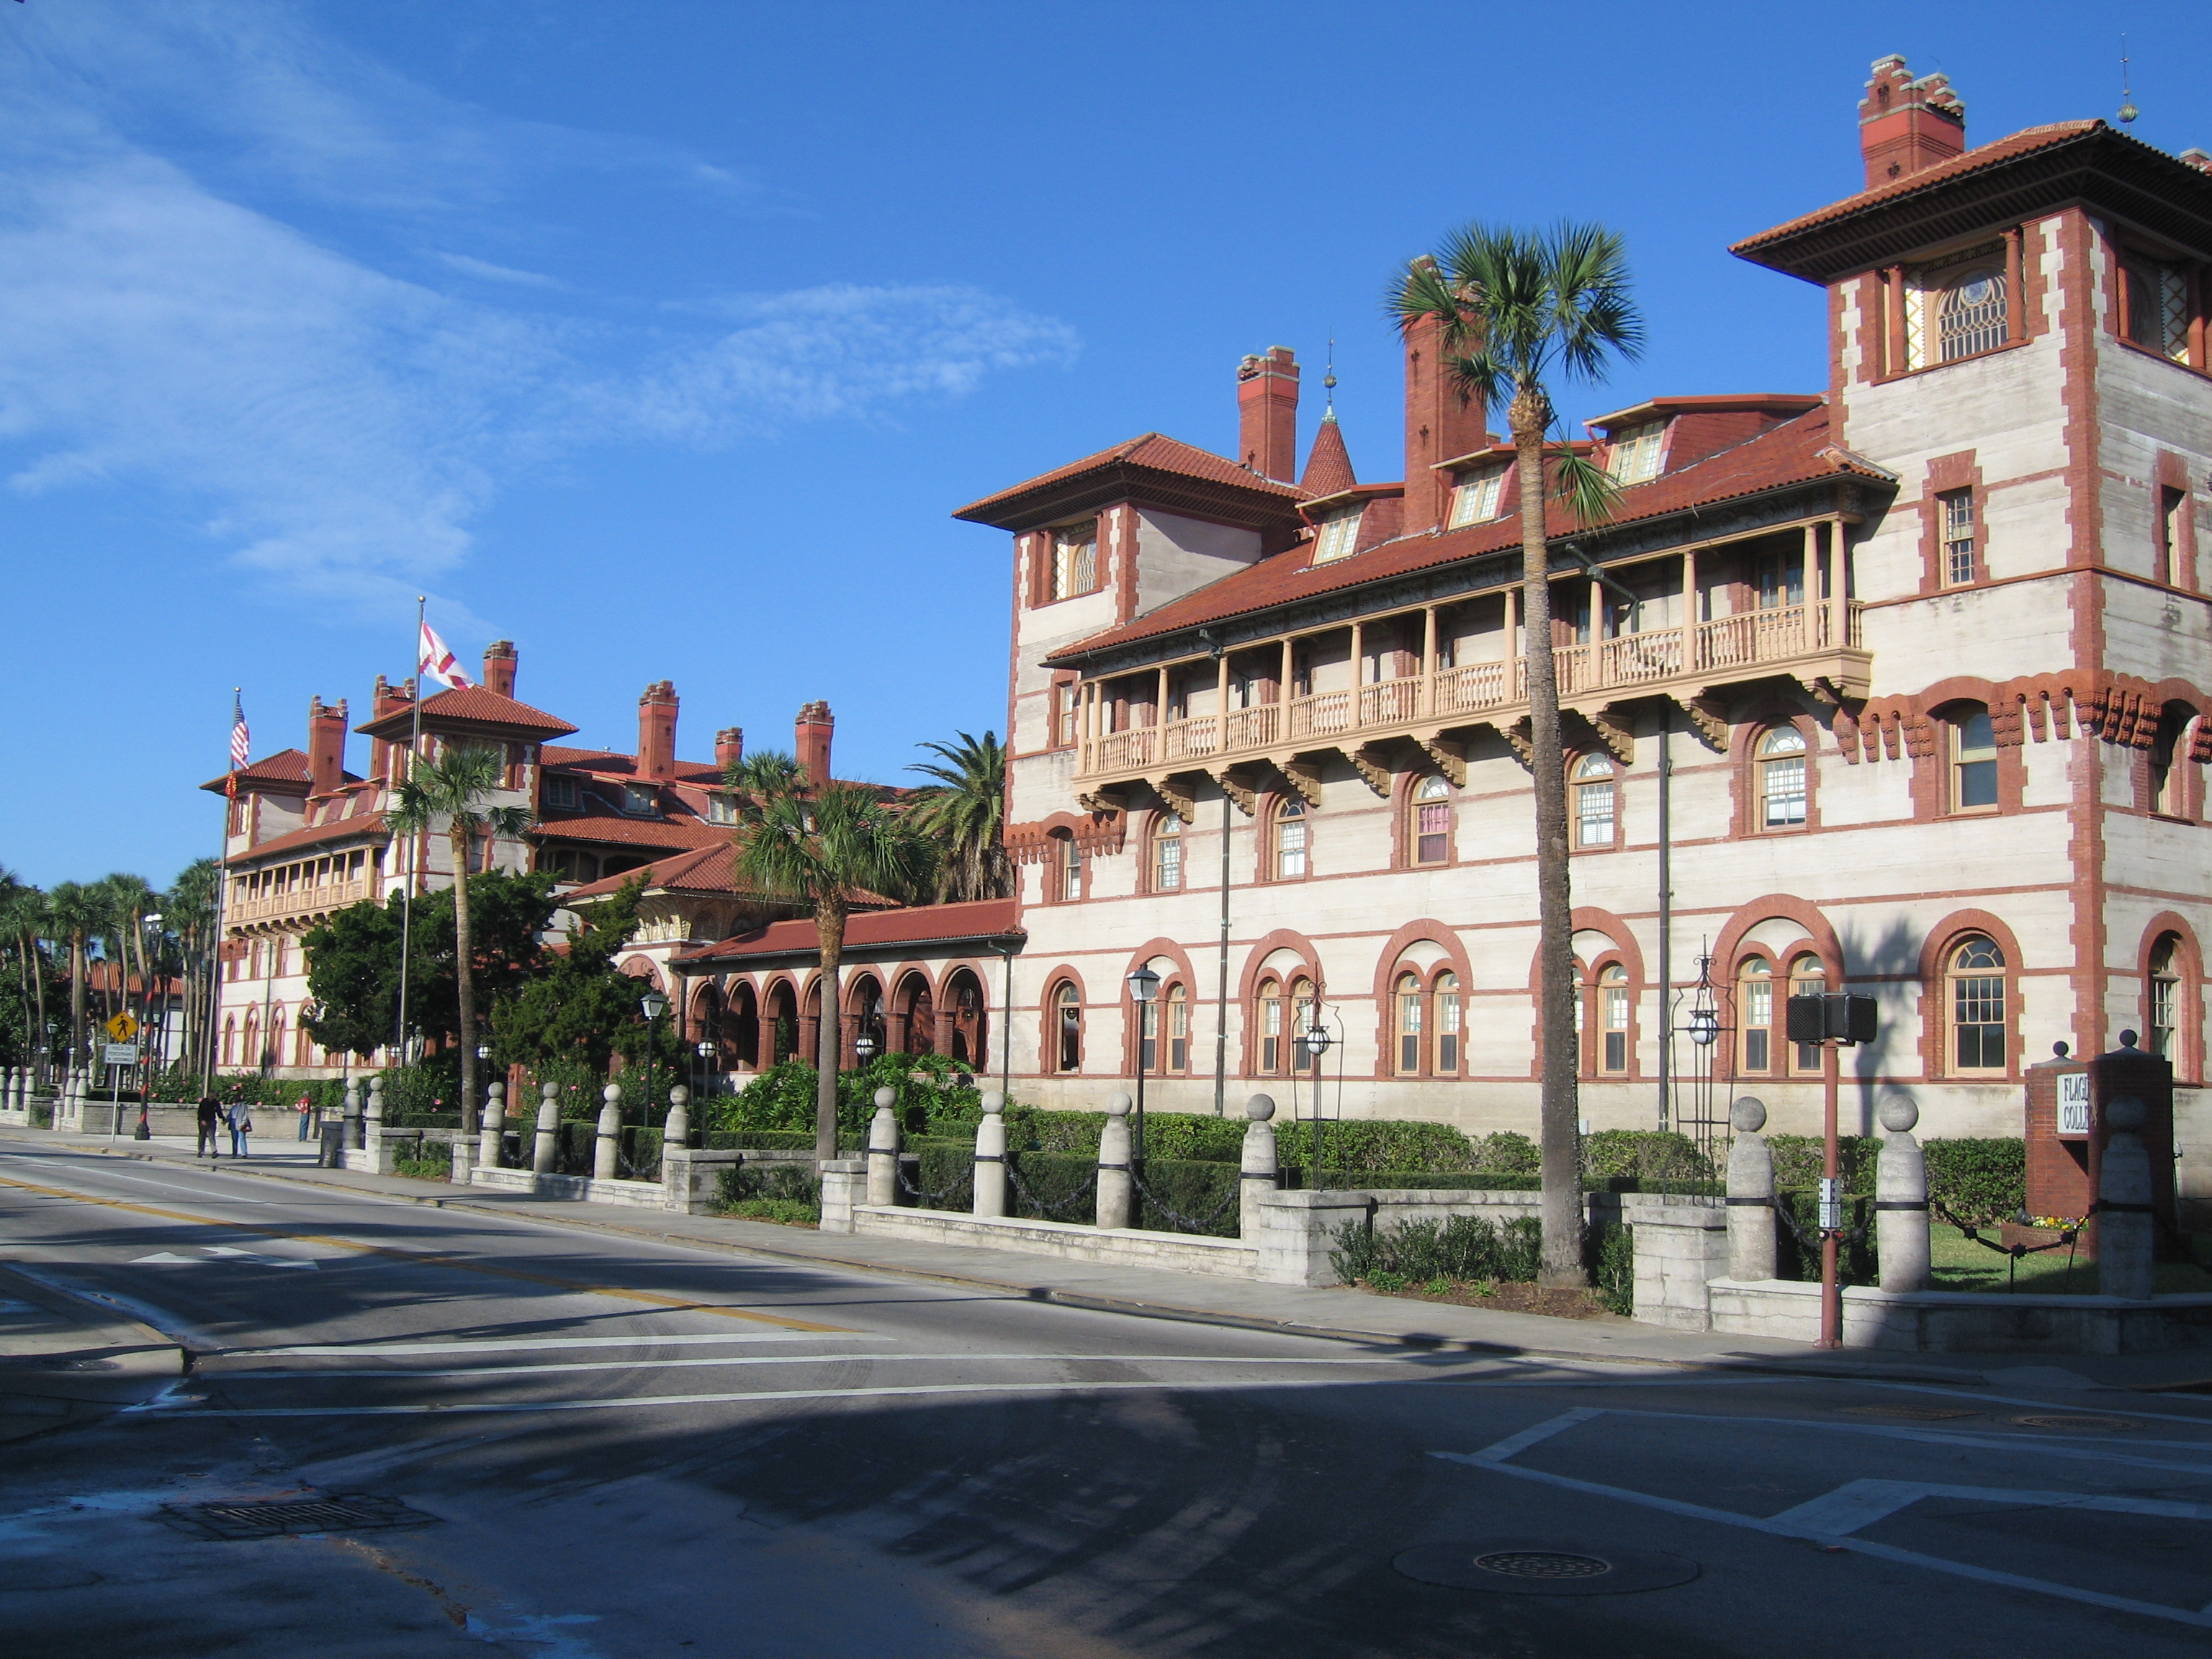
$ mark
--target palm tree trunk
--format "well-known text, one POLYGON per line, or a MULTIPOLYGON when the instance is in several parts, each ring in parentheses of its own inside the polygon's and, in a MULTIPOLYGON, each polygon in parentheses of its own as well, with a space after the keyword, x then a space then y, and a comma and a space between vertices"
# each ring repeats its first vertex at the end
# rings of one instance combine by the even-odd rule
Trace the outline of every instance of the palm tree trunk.
POLYGON ((471 926, 467 887, 470 833, 465 824, 457 819, 450 832, 454 865, 453 890, 456 938, 456 978, 460 1048, 460 1101, 461 1132, 472 1136, 477 1129, 476 1035, 471 926))
POLYGON ((1524 652, 1530 715, 1530 758, 1536 805, 1540 1055, 1540 1117, 1541 1255, 1539 1283, 1553 1285, 1586 1285, 1577 1126, 1577 1039, 1576 1035, 1566 791, 1548 578, 1548 551, 1545 527, 1544 436, 1552 412, 1541 390, 1525 386, 1516 395, 1509 412, 1520 482, 1523 563, 1524 652))
POLYGON ((846 916, 842 904, 826 898, 817 906, 816 916, 820 950, 820 1015, 817 1035, 817 1163, 835 1159, 837 1153, 838 1078, 842 1058, 839 981, 846 916))
POLYGON ((44 1069, 46 1062, 35 1059, 36 1051, 48 1046, 49 1036, 44 995, 43 960, 39 937, 33 933, 27 940, 31 960, 32 979, 37 1018, 36 1036, 33 1043, 34 1064, 44 1069))
POLYGON ((85 981, 86 962, 84 951, 85 935, 82 930, 70 933, 71 990, 70 994, 71 1028, 70 1064, 72 1068, 81 1063, 83 1054, 87 991, 85 981))

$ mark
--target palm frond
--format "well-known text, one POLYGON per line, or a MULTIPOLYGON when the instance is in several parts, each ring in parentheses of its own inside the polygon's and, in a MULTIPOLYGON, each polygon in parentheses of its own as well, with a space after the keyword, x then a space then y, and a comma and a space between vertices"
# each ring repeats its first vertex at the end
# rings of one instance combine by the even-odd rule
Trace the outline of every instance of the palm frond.
POLYGON ((1552 459, 1553 498, 1564 503, 1580 525, 1592 526, 1611 521, 1621 489, 1611 473, 1586 456, 1564 449, 1552 459))

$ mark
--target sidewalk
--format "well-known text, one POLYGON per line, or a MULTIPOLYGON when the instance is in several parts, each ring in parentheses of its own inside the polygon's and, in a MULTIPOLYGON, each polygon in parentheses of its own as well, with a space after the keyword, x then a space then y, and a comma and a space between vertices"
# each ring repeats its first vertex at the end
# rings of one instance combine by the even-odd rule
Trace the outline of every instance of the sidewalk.
POLYGON ((0 1265, 0 1442, 17 1439, 148 1398, 185 1372, 185 1352, 173 1339, 64 1287, 40 1270, 20 1265, 0 1265))
POLYGON ((906 1240, 830 1234, 747 1220, 588 1205, 405 1178, 313 1168, 311 1156, 206 1160, 180 1144, 109 1142, 105 1137, 39 1136, 38 1144, 150 1161, 170 1162, 654 1242, 945 1284, 1099 1311, 1393 1346, 1416 1346, 1534 1358, 1971 1385, 2066 1386, 2064 1373, 2118 1386, 2169 1383, 2212 1374, 2212 1354, 2183 1352, 2127 1356, 1826 1353, 1800 1344, 1722 1334, 1672 1331, 1620 1319, 1568 1320, 1376 1295, 1357 1290, 1279 1285, 1124 1266, 1065 1261, 980 1248, 930 1245, 906 1240), (2040 1382, 2002 1374, 2024 1369, 2047 1373, 2040 1382))

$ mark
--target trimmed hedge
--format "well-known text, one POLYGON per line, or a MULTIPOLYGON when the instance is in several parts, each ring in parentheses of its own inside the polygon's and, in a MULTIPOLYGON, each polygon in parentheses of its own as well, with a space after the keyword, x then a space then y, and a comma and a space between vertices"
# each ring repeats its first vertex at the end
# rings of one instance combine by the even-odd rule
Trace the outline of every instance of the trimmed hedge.
POLYGON ((1968 1224, 1984 1225, 2010 1218, 2025 1209, 2025 1145, 2022 1138, 1932 1139, 1924 1143, 1930 1194, 1968 1224))
MULTIPOLYGON (((1822 1174, 1824 1156, 1822 1138, 1818 1136, 1772 1134, 1766 1137, 1773 1158, 1777 1189, 1814 1188, 1822 1174)), ((1838 1169, 1847 1194, 1870 1195, 1874 1190, 1875 1164, 1881 1146, 1879 1138, 1845 1135, 1838 1139, 1838 1169)))
POLYGON ((1581 1144, 1581 1165, 1585 1177, 1632 1177, 1644 1182, 1688 1182, 1712 1180, 1716 1171, 1690 1137, 1673 1131, 1606 1130, 1583 1138, 1581 1144))
POLYGON ((1349 1283, 1391 1273, 1404 1281, 1419 1283, 1439 1278, 1465 1281, 1533 1281, 1537 1275, 1541 1253, 1541 1224, 1534 1218, 1514 1218, 1499 1227, 1482 1217, 1455 1216, 1444 1219, 1417 1219, 1379 1232, 1364 1222, 1348 1222, 1334 1230, 1331 1261, 1340 1277, 1349 1283))

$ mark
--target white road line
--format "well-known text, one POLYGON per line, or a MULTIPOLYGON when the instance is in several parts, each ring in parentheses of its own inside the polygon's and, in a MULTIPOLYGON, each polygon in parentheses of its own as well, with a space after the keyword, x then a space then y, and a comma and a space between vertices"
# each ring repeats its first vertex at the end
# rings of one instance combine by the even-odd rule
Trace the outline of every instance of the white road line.
POLYGON ((1838 1536, 1856 1532, 1927 1498, 1945 1498, 1968 1501, 2139 1515, 2186 1520, 2212 1520, 2212 1504, 2080 1493, 1862 1479, 1768 1518, 1778 1525, 1802 1527, 1838 1536))
POLYGON ((651 1334, 634 1336, 550 1336, 541 1338, 317 1345, 226 1349, 210 1358, 254 1358, 304 1356, 347 1357, 380 1354, 404 1355, 713 1344, 897 1340, 861 1333, 739 1333, 651 1334))
MULTIPOLYGON (((1984 1393, 1946 1389, 1937 1386, 1871 1381, 1864 1385, 1895 1391, 1929 1394, 1973 1402, 2020 1406, 2056 1414, 2107 1414, 2104 1406, 2085 1407, 2045 1399, 1995 1395, 1984 1393)), ((2197 1416, 2142 1410, 2131 1405, 2112 1408, 2111 1413, 2155 1421, 2165 1421, 2212 1429, 2212 1416, 2197 1416)))
POLYGON ((948 1352, 932 1353, 839 1353, 600 1361, 432 1369, 386 1369, 221 1370, 201 1368, 199 1374, 211 1381, 252 1380, 313 1381, 326 1378, 492 1378, 558 1373, 648 1369, 879 1362, 896 1362, 1151 1364, 1277 1366, 1402 1366, 1402 1360, 1332 1358, 1269 1358, 1217 1356, 948 1352))
POLYGON ((1472 1461, 1488 1462, 1503 1460, 1578 1425, 1605 1414, 1601 1408, 1576 1408, 1495 1443, 1472 1455, 1472 1461))
MULTIPOLYGON (((2123 1450, 2106 1450, 2105 1442, 2082 1443, 2027 1434, 2007 1435, 1984 1431, 1951 1430, 1867 1423, 1705 1413, 1653 1412, 1624 1407, 1611 1409, 1610 1414, 1676 1422, 1703 1422, 1729 1425, 1751 1425, 1822 1431, 1936 1445, 1976 1449, 2152 1469, 2172 1473, 2212 1474, 2212 1465, 2187 1463, 2170 1459, 2134 1456, 2123 1450)), ((2162 1448, 2212 1456, 2212 1442, 2148 1441, 2131 1437, 2121 1444, 2129 1449, 2162 1448)))
POLYGON ((405 1415, 441 1416, 470 1413, 518 1413, 637 1409, 653 1407, 1006 1393, 1090 1393, 1130 1390, 1164 1392, 1240 1391, 1318 1387, 1322 1384, 1292 1380, 1269 1380, 1171 1383, 1146 1380, 1127 1381, 955 1383, 863 1388, 615 1397, 530 1402, 481 1402, 312 1407, 223 1408, 194 1413, 195 1418, 242 1419, 405 1415))
MULTIPOLYGON (((82 1176, 123 1181, 188 1194, 206 1201, 248 1204, 265 1207, 281 1207, 276 1202, 259 1199, 211 1194, 203 1188, 189 1187, 130 1174, 111 1169, 95 1168, 70 1171, 82 1176)), ((7 1155, 16 1158, 16 1161, 34 1162, 39 1161, 17 1155, 7 1155)))

